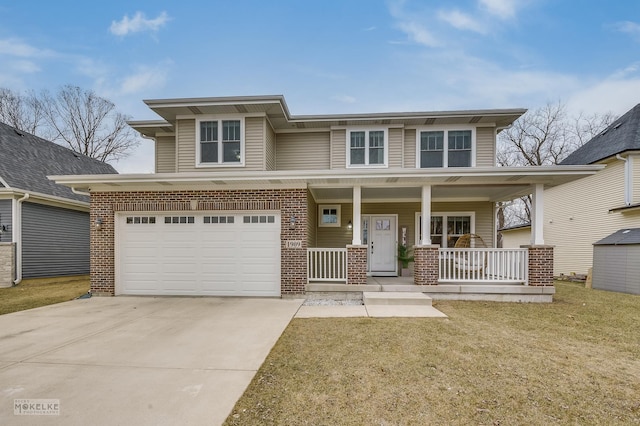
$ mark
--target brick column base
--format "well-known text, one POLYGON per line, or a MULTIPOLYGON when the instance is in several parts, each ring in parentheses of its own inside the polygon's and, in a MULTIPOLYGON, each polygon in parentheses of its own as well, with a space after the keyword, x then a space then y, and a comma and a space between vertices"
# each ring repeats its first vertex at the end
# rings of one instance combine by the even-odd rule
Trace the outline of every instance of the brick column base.
POLYGON ((365 285, 367 282, 366 268, 367 268, 367 245, 347 245, 347 284, 354 285, 365 285))
POLYGON ((7 287, 12 287, 15 274, 15 243, 0 243, 0 288, 7 287))
POLYGON ((553 286, 553 252, 554 246, 542 245, 525 245, 520 248, 528 248, 528 277, 529 285, 534 286, 553 286))
POLYGON ((420 246, 414 246, 413 250, 414 256, 414 283, 417 285, 438 285, 439 261, 439 245, 422 245, 420 246))

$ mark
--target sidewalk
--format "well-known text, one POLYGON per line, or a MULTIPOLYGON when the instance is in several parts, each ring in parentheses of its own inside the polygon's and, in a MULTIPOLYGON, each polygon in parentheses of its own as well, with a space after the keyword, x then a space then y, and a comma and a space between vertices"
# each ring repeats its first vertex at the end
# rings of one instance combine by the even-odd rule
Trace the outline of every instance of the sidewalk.
POLYGON ((436 318, 446 318, 446 315, 432 306, 410 305, 337 305, 315 306, 308 306, 302 305, 293 318, 325 318, 348 317, 374 317, 378 318, 387 317, 413 317, 436 318))

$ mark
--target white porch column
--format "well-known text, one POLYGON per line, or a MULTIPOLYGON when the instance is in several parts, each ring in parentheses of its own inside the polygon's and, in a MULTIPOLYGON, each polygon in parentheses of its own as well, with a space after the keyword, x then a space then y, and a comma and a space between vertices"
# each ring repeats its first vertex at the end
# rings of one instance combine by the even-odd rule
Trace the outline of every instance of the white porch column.
POLYGON ((361 236, 361 186, 353 186, 353 207, 352 230, 352 245, 362 245, 361 236))
POLYGON ((431 185, 422 185, 421 210, 421 235, 420 237, 421 245, 431 245, 430 232, 431 203, 431 185))
POLYGON ((544 245, 543 228, 544 230, 544 194, 543 196, 544 188, 544 184, 535 184, 532 197, 531 216, 531 245, 544 245))

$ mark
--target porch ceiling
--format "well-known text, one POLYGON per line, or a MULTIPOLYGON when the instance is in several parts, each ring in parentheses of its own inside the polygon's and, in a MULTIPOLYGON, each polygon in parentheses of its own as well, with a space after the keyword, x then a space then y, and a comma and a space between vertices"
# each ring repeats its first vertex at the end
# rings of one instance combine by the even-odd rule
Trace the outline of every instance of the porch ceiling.
MULTIPOLYGON (((438 185, 432 186, 432 202, 485 201, 501 201, 515 198, 529 194, 531 190, 530 185, 438 185)), ((421 202, 421 186, 415 186, 411 187, 362 187, 361 197, 363 203, 388 202, 421 202)), ((320 188, 311 187, 310 189, 316 202, 352 202, 352 188, 330 188, 326 187, 320 188)))

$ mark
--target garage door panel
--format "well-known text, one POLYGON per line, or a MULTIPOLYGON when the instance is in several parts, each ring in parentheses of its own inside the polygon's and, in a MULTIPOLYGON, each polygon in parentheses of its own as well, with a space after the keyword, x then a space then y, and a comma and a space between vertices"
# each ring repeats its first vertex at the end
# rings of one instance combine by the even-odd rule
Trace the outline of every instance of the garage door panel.
POLYGON ((280 294, 280 214, 259 212, 253 213, 203 212, 187 216, 167 213, 147 214, 148 217, 155 217, 155 223, 139 224, 126 223, 124 217, 120 217, 116 236, 119 249, 118 264, 118 293, 129 294, 202 295, 253 295, 276 296, 280 294), (165 217, 181 220, 191 220, 193 223, 165 223, 165 217), (249 216, 249 223, 244 222, 244 216, 249 216))

